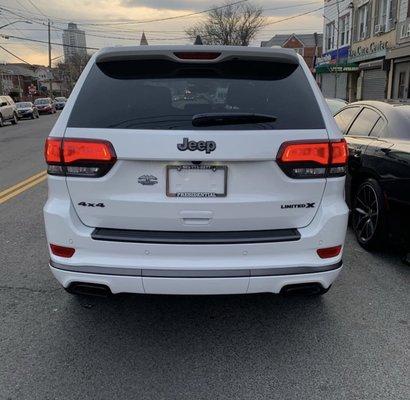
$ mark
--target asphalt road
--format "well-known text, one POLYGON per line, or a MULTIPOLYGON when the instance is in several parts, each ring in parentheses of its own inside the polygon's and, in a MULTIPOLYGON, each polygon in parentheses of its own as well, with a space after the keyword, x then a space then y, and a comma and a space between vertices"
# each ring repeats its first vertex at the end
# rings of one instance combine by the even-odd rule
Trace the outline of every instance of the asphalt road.
POLYGON ((41 115, 39 119, 31 120, 22 120, 16 125, 9 124, 0 129, 0 191, 45 169, 45 165, 43 159, 44 140, 47 137, 59 114, 52 115, 41 115))
MULTIPOLYGON (((41 210, 46 198, 46 183, 42 182, 0 205, 0 399, 83 399, 350 399, 409 399, 410 387, 410 268, 401 263, 398 255, 386 251, 376 254, 370 254, 361 249, 349 232, 344 256, 345 268, 339 279, 327 295, 320 299, 302 297, 286 298, 270 295, 197 297, 145 296, 122 296, 106 299, 77 300, 63 291, 52 277, 47 266, 48 257, 41 210)), ((0 127, 0 190, 14 184, 43 169, 42 154, 43 141, 56 117, 44 116, 38 121, 23 121, 16 127, 0 127)))

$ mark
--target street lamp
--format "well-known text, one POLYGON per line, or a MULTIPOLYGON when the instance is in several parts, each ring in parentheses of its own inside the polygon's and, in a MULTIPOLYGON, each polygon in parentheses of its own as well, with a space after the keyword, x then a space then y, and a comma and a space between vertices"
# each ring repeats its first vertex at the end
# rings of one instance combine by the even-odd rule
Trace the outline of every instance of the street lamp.
POLYGON ((0 26, 0 29, 2 29, 10 25, 21 22, 28 24, 32 24, 32 22, 24 20, 18 20, 11 22, 4 25, 0 26))

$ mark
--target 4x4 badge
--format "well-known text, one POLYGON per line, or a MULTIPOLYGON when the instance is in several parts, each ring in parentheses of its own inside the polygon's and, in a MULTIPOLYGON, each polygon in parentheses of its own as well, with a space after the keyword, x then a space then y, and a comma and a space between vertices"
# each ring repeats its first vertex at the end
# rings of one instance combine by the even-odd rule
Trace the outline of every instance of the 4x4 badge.
POLYGON ((150 186, 154 185, 158 183, 158 178, 152 175, 143 175, 138 178, 138 183, 142 184, 140 185, 150 186))
POLYGON ((177 145, 178 150, 183 151, 189 150, 192 151, 198 150, 200 151, 204 151, 208 154, 212 152, 216 149, 216 143, 213 141, 190 141, 189 138, 183 138, 183 142, 178 144, 177 145))

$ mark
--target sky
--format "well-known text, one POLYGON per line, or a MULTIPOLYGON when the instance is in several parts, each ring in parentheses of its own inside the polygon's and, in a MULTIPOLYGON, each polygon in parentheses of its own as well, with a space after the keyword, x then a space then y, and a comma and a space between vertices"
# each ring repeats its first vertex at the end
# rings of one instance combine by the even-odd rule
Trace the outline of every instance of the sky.
MULTIPOLYGON (((143 30, 150 44, 189 44, 190 40, 186 38, 185 29, 203 20, 205 14, 184 16, 224 4, 224 0, 54 0, 0 0, 0 34, 8 37, 0 37, 0 62, 20 62, 15 57, 3 50, 5 49, 31 64, 48 65, 48 49, 46 43, 31 42, 26 39, 47 41, 47 20, 50 19, 52 28, 51 41, 56 43, 52 48, 52 57, 55 63, 62 59, 63 48, 57 44, 62 44, 62 30, 66 27, 68 22, 74 22, 87 34, 86 38, 88 47, 98 48, 115 45, 127 45, 138 44, 143 30), (170 18, 179 17, 164 21, 146 22, 155 19, 170 18), (1 26, 17 20, 19 22, 3 28, 1 26)), ((269 25, 265 26, 251 45, 259 47, 262 40, 267 40, 276 34, 322 32, 323 18, 323 11, 319 9, 324 3, 319 0, 247 0, 256 5, 262 6, 269 25), (318 10, 308 14, 280 22, 284 18, 291 17, 314 10, 318 10)))

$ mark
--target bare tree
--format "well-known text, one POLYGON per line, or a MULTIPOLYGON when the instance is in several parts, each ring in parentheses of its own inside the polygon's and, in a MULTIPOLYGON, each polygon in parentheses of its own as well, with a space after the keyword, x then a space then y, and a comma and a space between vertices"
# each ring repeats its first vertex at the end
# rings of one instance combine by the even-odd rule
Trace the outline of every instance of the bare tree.
POLYGON ((89 60, 91 56, 88 53, 86 56, 74 55, 67 61, 57 63, 56 68, 56 72, 58 73, 61 80, 64 81, 69 91, 71 91, 75 83, 89 60))
POLYGON ((263 8, 249 3, 232 4, 226 3, 226 7, 216 7, 207 13, 206 20, 191 27, 186 30, 186 35, 193 40, 199 35, 204 44, 248 46, 250 42, 254 38, 267 20, 263 16, 263 8))

